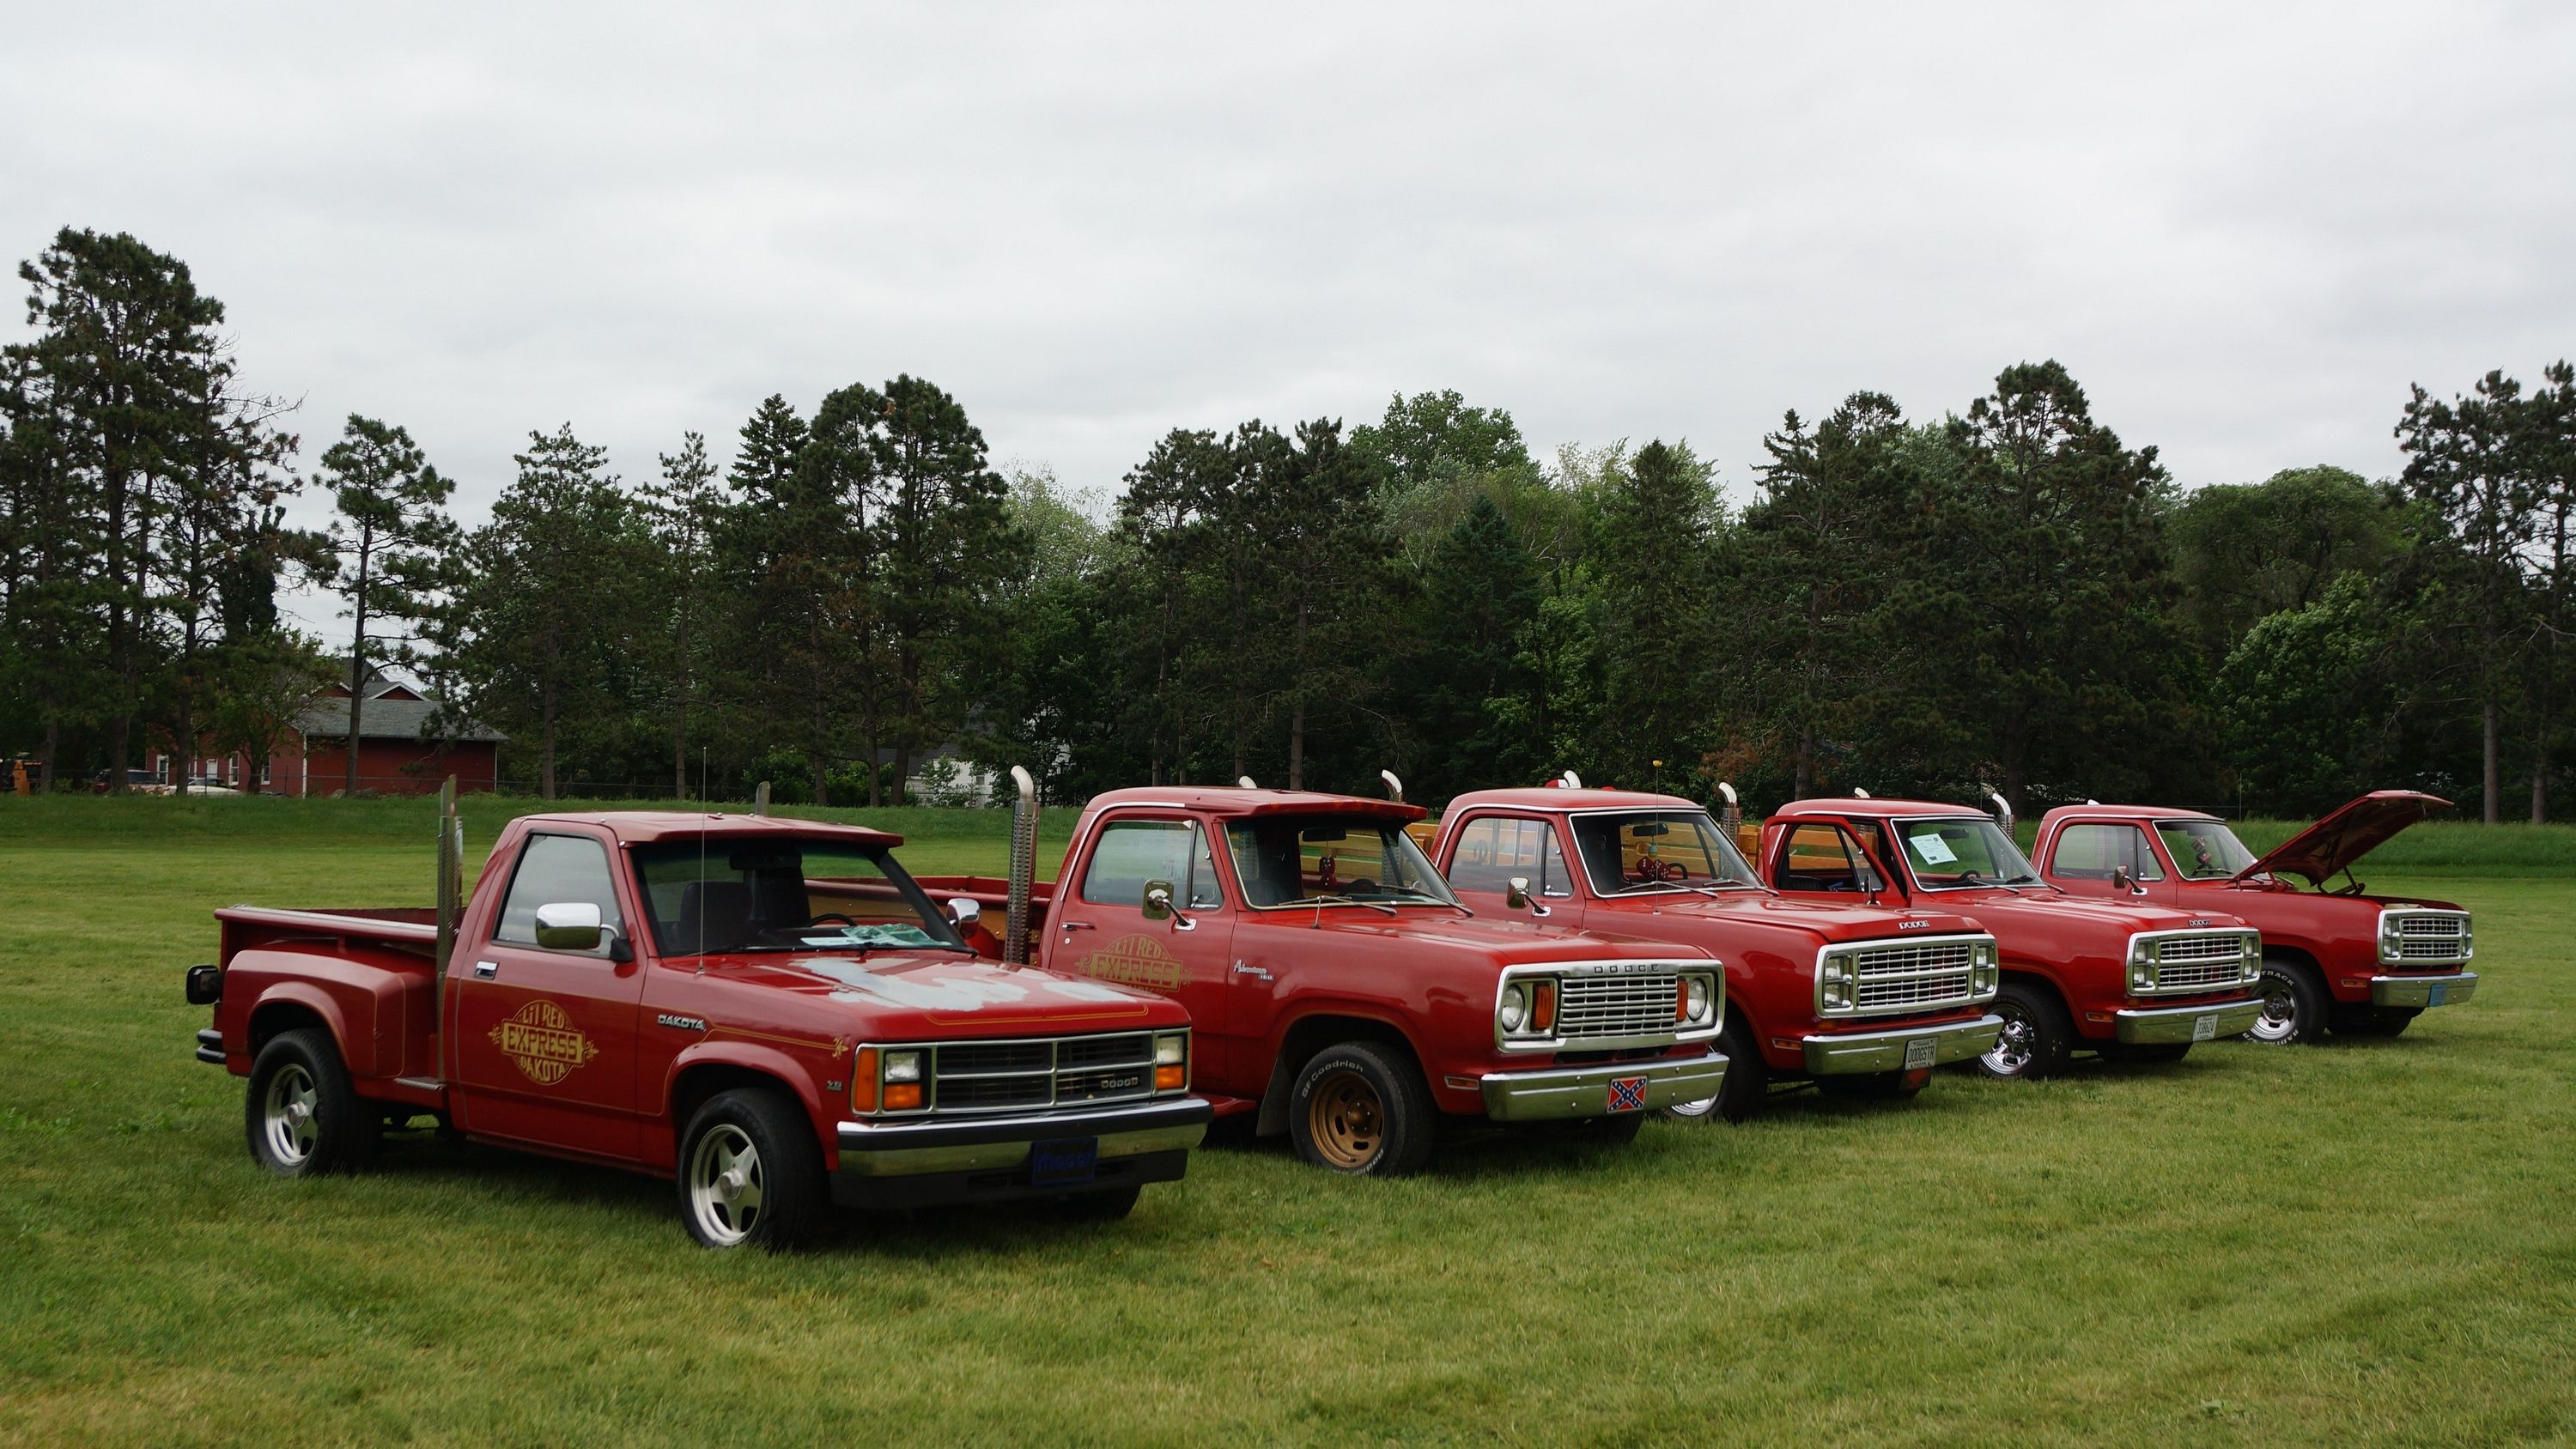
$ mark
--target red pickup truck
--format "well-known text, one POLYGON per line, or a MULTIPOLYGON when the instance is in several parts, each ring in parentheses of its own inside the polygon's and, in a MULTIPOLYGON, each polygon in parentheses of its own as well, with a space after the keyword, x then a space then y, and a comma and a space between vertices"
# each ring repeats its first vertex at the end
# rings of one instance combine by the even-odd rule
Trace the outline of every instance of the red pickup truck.
POLYGON ((2243 1033, 2261 1012, 2260 998, 2250 993, 2261 964, 2261 936, 2232 915, 2196 906, 2188 911, 2144 901, 2079 899, 2043 882, 1999 822, 1967 807, 1863 797, 1796 802, 1767 818, 1762 826, 1760 868, 1766 882, 1792 899, 1893 901, 1907 907, 1938 905, 1971 916, 1999 942, 2003 981, 1994 1009, 2004 1022, 1993 1047, 1976 1061, 1992 1077, 2040 1077, 2060 1069, 2078 1049, 2135 1061, 2176 1062, 2197 1042, 2243 1033))
POLYGON ((1553 787, 1473 792, 1450 802, 1432 854, 1458 896, 1481 913, 1522 912, 1557 923, 1702 947, 1724 961, 1726 1018, 1717 1045, 1730 1063, 1721 1094, 1668 1109, 1676 1115, 1744 1120, 1764 1101, 1772 1084, 1809 1081, 1833 1095, 1910 1096, 1926 1083, 1933 1065, 1976 1058, 1993 1048, 2003 1021, 1987 1009, 2000 984, 1995 939, 1970 919, 1943 910, 1897 911, 1849 900, 1833 904, 1788 901, 1766 888, 1703 808, 1679 797, 1616 790, 1553 787))
MULTIPOLYGON (((1347 1173, 1394 1175, 1422 1168, 1442 1122, 1576 1123, 1615 1139, 1633 1136, 1645 1112, 1719 1094, 1728 1059, 1711 1051, 1725 1008, 1720 966, 1699 948, 1593 934, 1465 908, 1403 828, 1425 812, 1397 801, 1280 790, 1177 787, 1115 791, 1095 798, 1080 818, 1057 883, 1035 887, 1041 958, 1050 969, 1159 992, 1185 1005, 1196 1028, 1194 1078, 1221 1116, 1250 1115, 1257 1135, 1287 1134, 1305 1161, 1347 1173)), ((927 878, 929 888, 991 904, 997 881, 927 878)))
POLYGON ((1187 1013, 1166 998, 1128 986, 981 961, 893 856, 900 837, 862 828, 742 815, 604 813, 527 816, 503 830, 470 903, 459 902, 461 830, 441 825, 441 908, 414 910, 221 910, 221 962, 188 971, 188 1000, 215 1008, 196 1055, 247 1079, 246 1130, 252 1155, 281 1175, 360 1165, 378 1150, 380 1130, 428 1114, 471 1139, 675 1177, 684 1224, 706 1246, 789 1246, 815 1225, 826 1203, 885 1208, 1045 1196, 1082 1215, 1123 1216, 1145 1183, 1179 1179, 1210 1118, 1210 1103, 1189 1092, 1192 1046, 1187 1013))
POLYGON ((2045 878, 2078 894, 2229 911, 2258 927, 2263 937, 2262 1011, 2247 1036, 2266 1043, 2314 1041, 2330 1029, 2339 1036, 2394 1037, 2427 1008, 2466 1002, 2477 988, 2470 912, 2448 901, 2368 894, 2350 869, 2363 855, 2449 801, 2416 791, 2373 791, 2340 807, 2258 859, 2223 821, 2201 812, 2090 804, 2053 809, 2042 820, 2035 847, 2045 878), (2340 874, 2348 884, 2337 891, 2326 886, 2340 874))

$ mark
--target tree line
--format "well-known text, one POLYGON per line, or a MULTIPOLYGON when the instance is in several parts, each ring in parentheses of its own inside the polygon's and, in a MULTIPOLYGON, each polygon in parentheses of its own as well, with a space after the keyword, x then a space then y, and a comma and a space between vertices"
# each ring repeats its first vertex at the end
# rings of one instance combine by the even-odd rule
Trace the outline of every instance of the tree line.
POLYGON ((532 433, 486 523, 453 517, 454 486, 396 421, 353 415, 305 475, 283 403, 242 390, 220 307, 176 260, 127 237, 67 229, 22 269, 32 338, 0 350, 0 733, 66 786, 191 740, 266 757, 338 671, 399 662, 433 685, 432 737, 475 720, 508 732, 509 770, 549 797, 615 787, 734 798, 766 779, 788 800, 896 804, 934 756, 1031 767, 1059 802, 1126 784, 1235 781, 1368 791, 1392 768, 1421 800, 1558 773, 1706 797, 1725 779, 1759 805, 1828 791, 2007 797, 2020 809, 2087 797, 2305 813, 2377 785, 2434 789, 2500 817, 2511 789, 2539 821, 2568 770, 2569 510, 2576 479, 2576 379, 2561 361, 2529 389, 2498 371, 2447 399, 2415 386, 2394 423, 2404 470, 2378 482, 2333 465, 2291 468, 2260 482, 2179 490, 2153 449, 2123 443, 2057 362, 2007 366, 1987 394, 1931 418, 1866 390, 1768 433, 1750 499, 1731 507, 1711 463, 1682 440, 1533 452, 1508 412, 1440 391, 1393 398, 1382 417, 1176 429, 1150 445, 1116 491, 1066 488, 1041 468, 1002 476, 960 402, 915 376, 838 388, 805 413, 778 394, 756 405, 723 463, 690 431, 635 484, 568 424, 532 433), (294 581, 336 594, 348 624, 326 641, 290 627, 275 600, 294 581), (290 528, 282 505, 304 491, 330 499, 328 527, 290 528))

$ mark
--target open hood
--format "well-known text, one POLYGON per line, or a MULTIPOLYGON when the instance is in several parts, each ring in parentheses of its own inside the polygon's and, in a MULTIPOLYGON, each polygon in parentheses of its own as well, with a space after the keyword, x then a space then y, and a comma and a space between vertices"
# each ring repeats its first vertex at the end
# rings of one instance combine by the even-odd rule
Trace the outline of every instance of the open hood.
POLYGON ((2372 792, 2339 807, 2263 856, 2232 878, 2239 882, 2261 874, 2297 876, 2319 887, 2384 842, 2436 810, 2449 808, 2453 802, 2417 791, 2389 790, 2372 792))

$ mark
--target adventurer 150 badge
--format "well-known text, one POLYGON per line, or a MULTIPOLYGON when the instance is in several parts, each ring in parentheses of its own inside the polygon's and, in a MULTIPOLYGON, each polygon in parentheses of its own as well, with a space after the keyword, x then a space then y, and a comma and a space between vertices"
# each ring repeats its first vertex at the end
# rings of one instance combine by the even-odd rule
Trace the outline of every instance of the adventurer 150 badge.
POLYGON ((548 999, 530 1001, 512 1016, 495 1025, 488 1034, 499 1050, 510 1057, 527 1077, 542 1085, 555 1085, 598 1053, 598 1047, 572 1025, 563 1008, 548 999))

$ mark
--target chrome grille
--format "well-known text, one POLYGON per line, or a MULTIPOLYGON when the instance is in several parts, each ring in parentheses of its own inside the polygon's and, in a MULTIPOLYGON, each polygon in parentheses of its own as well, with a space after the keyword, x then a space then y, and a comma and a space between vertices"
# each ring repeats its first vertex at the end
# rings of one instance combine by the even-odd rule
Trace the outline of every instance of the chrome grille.
POLYGON ((1150 1096, 1153 1089, 1154 1049, 1152 1033, 1124 1033, 1112 1035, 1028 1041, 959 1043, 934 1047, 929 1097, 933 1113, 976 1112, 1094 1103, 1150 1096))
POLYGON ((1559 1040, 1616 1038, 1673 1033, 1679 974, 1665 972, 1627 975, 1569 976, 1562 981, 1555 1030, 1559 1040))
POLYGON ((1931 1008, 1968 1002, 1972 997, 1972 941, 1958 940, 1865 947, 1854 954, 1857 983, 1856 1009, 1861 1012, 1885 1012, 1931 1008))
POLYGON ((2468 954, 2463 941, 2469 930, 2469 918, 2463 912, 2423 911, 2392 915, 2398 934, 2398 957, 2400 961, 2448 964, 2464 960, 2468 954))

